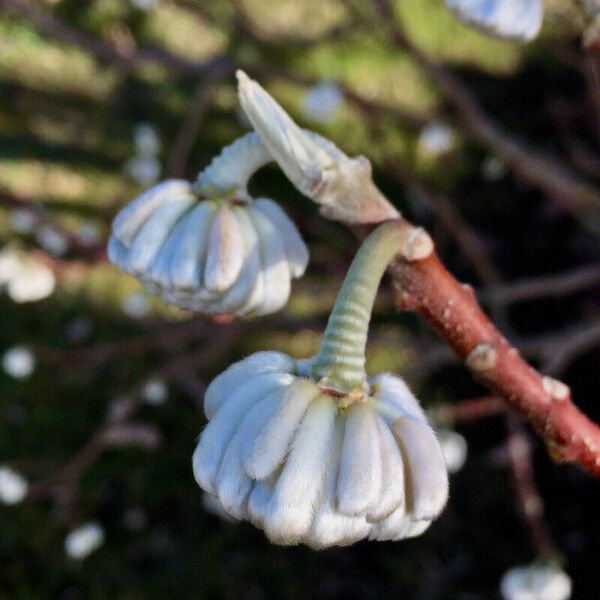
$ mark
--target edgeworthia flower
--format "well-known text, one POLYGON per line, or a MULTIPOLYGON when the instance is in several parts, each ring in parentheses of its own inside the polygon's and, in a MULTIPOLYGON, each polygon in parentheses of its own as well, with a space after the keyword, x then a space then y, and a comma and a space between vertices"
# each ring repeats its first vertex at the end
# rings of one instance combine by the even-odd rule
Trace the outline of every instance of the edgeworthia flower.
POLYGON ((238 90, 241 104, 255 130, 259 133, 262 141, 288 178, 299 191, 320 205, 322 215, 349 223, 376 223, 398 217, 399 213, 385 198, 373 183, 371 176, 371 164, 365 156, 350 158, 330 141, 313 132, 301 129, 282 108, 257 82, 252 80, 242 71, 237 70, 238 90))
POLYGON ((456 17, 467 25, 475 27, 485 33, 502 38, 525 42, 530 41, 536 37, 540 31, 543 19, 543 0, 445 0, 448 8, 454 13, 456 17))
POLYGON ((201 488, 216 496, 224 509, 236 519, 246 519, 264 530, 271 541, 278 544, 304 543, 314 548, 349 544, 361 539, 396 540, 421 534, 444 507, 448 492, 447 475, 441 448, 416 398, 401 379, 387 373, 366 378, 364 354, 369 320, 378 284, 389 260, 408 240, 394 222, 381 225, 365 242, 353 262, 330 317, 318 354, 311 359, 297 360, 278 352, 259 352, 229 367, 210 384, 203 401, 208 424, 202 433, 193 457, 194 475, 201 488))
POLYGON ((113 222, 108 251, 110 259, 124 271, 138 277, 150 291, 161 296, 164 301, 185 308, 206 313, 227 313, 241 315, 263 315, 279 310, 286 303, 290 293, 291 279, 302 276, 308 261, 308 251, 296 228, 278 204, 267 198, 252 199, 247 190, 247 183, 254 172, 272 159, 256 133, 249 133, 230 145, 201 173, 193 185, 183 180, 168 180, 146 191, 121 210, 113 222))
POLYGON ((556 564, 541 560, 531 564, 509 569, 501 578, 500 589, 503 600, 568 600, 571 596, 572 585, 571 578, 556 564))

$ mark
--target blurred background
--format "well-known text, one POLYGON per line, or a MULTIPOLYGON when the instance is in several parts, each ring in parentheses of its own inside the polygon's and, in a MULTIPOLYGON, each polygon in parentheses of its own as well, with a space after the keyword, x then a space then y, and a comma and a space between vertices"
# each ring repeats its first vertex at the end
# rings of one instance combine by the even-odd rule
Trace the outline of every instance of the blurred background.
POLYGON ((597 599, 600 588, 600 484, 576 468, 552 464, 542 443, 479 386, 419 317, 393 312, 388 282, 384 282, 375 310, 368 352, 368 370, 404 373, 442 433, 451 479, 451 500, 442 517, 422 537, 399 543, 367 543, 319 552, 271 546, 258 529, 225 521, 193 481, 190 458, 203 421, 201 406, 204 387, 230 363, 258 349, 279 349, 301 358, 313 353, 357 241, 342 225, 321 219, 314 205, 299 195, 275 166, 264 168, 251 183, 255 192, 279 200, 299 227, 311 250, 311 262, 284 312, 252 321, 218 321, 167 307, 106 261, 105 246, 114 213, 147 186, 171 176, 193 179, 214 155, 250 127, 237 103, 234 70, 240 66, 261 82, 300 123, 331 138, 349 154, 369 156, 377 184, 409 219, 428 228, 448 269, 474 288, 493 320, 534 365, 571 385, 575 402, 595 421, 600 421, 600 68, 591 27, 579 1, 547 1, 543 34, 528 46, 489 39, 457 23, 440 0, 397 0, 393 17, 384 3, 365 0, 0 0, 0 598, 38 599, 237 598, 355 598, 476 599, 499 598, 499 580, 510 567, 531 562, 544 551, 558 552, 574 582, 573 599, 597 599))

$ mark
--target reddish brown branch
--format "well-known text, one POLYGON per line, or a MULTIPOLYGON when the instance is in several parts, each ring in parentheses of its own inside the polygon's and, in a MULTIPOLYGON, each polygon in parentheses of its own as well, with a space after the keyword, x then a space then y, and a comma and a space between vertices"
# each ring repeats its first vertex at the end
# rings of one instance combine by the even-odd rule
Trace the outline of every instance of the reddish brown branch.
POLYGON ((531 424, 544 440, 552 457, 558 461, 575 463, 600 478, 600 427, 592 422, 573 404, 567 387, 542 376, 530 366, 499 332, 480 308, 471 287, 461 285, 446 269, 435 253, 425 259, 411 262, 398 256, 390 267, 397 290, 396 304, 399 308, 412 309, 424 316, 455 352, 464 360, 478 380, 493 392, 498 394, 531 424))

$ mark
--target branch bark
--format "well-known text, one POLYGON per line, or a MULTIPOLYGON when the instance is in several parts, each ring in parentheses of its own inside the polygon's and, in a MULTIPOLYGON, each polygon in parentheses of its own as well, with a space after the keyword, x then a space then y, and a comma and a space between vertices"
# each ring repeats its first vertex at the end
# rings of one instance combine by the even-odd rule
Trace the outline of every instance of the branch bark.
POLYGON ((496 394, 528 421, 543 439, 552 458, 557 461, 576 464, 600 479, 600 427, 589 419, 573 404, 569 388, 560 382, 543 376, 530 366, 500 333, 481 309, 470 286, 461 285, 447 270, 433 251, 427 258, 412 261, 398 255, 389 267, 396 290, 395 303, 398 308, 414 310, 425 318, 455 352, 463 359, 475 378, 496 394))

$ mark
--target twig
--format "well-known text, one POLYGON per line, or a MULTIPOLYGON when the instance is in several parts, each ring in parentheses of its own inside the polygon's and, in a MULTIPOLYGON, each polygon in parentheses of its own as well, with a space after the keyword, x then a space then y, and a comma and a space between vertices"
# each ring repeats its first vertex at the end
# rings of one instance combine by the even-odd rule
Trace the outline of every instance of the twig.
POLYGON ((549 297, 560 297, 579 292, 587 288, 591 288, 600 285, 600 264, 593 264, 562 273, 525 279, 507 283, 497 287, 493 287, 481 291, 480 296, 483 301, 493 300, 507 304, 549 297))
POLYGON ((180 177, 184 175, 188 158, 205 116, 210 107, 215 91, 215 79, 211 83, 203 82, 197 87, 194 97, 182 122, 170 152, 167 162, 166 172, 169 177, 180 177))
POLYGON ((420 260, 411 260, 398 255, 389 268, 397 290, 396 304, 399 309, 411 309, 424 316, 446 342, 465 362, 476 378, 494 393, 499 395, 531 424, 545 442, 553 458, 558 461, 575 463, 600 478, 600 427, 587 418, 572 402, 569 388, 561 383, 541 375, 525 362, 518 352, 498 331, 479 306, 470 286, 462 286, 448 271, 434 252, 420 260))
POLYGON ((556 556, 558 552, 544 521, 544 508, 543 501, 536 487, 532 461, 530 444, 526 430, 514 415, 507 415, 508 435, 508 452, 512 469, 513 480, 522 516, 526 524, 533 545, 539 556, 556 556))
POLYGON ((222 56, 218 56, 205 62, 195 62, 169 52, 163 48, 158 47, 136 48, 123 48, 100 39, 88 33, 71 27, 61 21, 49 11, 34 3, 29 0, 0 0, 0 10, 6 15, 11 14, 19 16, 30 22, 34 27, 47 36, 60 42, 75 45, 80 47, 102 61, 111 63, 122 70, 131 70, 147 64, 157 64, 184 75, 205 78, 232 72, 233 66, 229 58, 222 56))
POLYGON ((506 412, 506 404, 500 397, 494 396, 481 396, 481 397, 466 399, 451 404, 447 403, 436 405, 429 412, 433 416, 434 420, 444 422, 460 422, 476 420, 498 415, 506 412))

